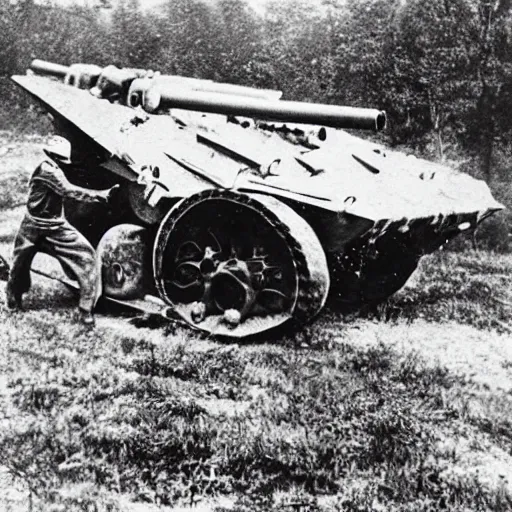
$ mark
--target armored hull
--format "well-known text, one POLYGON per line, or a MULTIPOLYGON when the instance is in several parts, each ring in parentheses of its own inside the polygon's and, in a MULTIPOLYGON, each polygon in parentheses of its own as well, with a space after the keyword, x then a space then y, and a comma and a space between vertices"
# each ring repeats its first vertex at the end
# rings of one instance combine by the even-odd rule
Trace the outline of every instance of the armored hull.
POLYGON ((313 319, 329 300, 335 300, 349 311, 384 300, 403 286, 421 258, 464 230, 472 229, 487 216, 502 208, 484 183, 447 167, 400 154, 350 134, 340 128, 383 129, 386 115, 377 110, 281 101, 279 91, 268 91, 179 77, 165 77, 137 70, 102 69, 87 65, 61 66, 35 60, 31 74, 12 79, 41 103, 54 117, 58 131, 72 141, 74 166, 66 170, 70 179, 83 186, 98 187, 119 183, 122 190, 114 211, 91 210, 76 204, 68 209, 68 216, 97 247, 102 262, 105 293, 117 299, 135 300, 154 295, 192 327, 224 336, 243 337, 288 323, 295 327, 313 319))

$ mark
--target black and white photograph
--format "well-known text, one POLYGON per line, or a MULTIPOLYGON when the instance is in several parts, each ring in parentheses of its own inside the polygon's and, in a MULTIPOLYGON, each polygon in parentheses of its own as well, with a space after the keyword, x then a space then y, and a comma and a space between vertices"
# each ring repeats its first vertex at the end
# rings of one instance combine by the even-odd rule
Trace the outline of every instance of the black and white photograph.
POLYGON ((0 512, 511 512, 512 503, 512 0, 0 0, 0 512))

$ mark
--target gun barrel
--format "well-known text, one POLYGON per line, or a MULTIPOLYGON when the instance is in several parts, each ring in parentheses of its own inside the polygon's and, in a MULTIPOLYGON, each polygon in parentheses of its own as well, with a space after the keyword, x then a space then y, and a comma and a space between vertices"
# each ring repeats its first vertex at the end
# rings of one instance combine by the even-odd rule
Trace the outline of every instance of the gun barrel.
POLYGON ((339 106, 331 105, 236 96, 229 96, 225 94, 177 90, 159 87, 147 92, 146 110, 154 110, 156 106, 166 108, 175 108, 227 115, 236 115, 264 120, 281 121, 319 125, 337 128, 354 129, 382 130, 386 123, 386 113, 376 109, 339 106))
POLYGON ((154 78, 159 87, 176 89, 178 87, 182 87, 188 90, 211 93, 221 93, 239 96, 246 96, 265 99, 278 99, 282 96, 282 92, 278 90, 266 89, 262 89, 248 86, 212 81, 214 80, 193 78, 176 75, 160 75, 154 78))
POLYGON ((30 65, 31 70, 37 73, 63 78, 66 76, 70 69, 68 66, 66 66, 46 61, 38 59, 34 59, 30 65))
POLYGON ((208 83, 202 84, 192 86, 192 90, 199 92, 212 93, 219 93, 232 95, 272 100, 277 100, 282 96, 282 92, 277 90, 261 89, 245 86, 235 84, 231 84, 219 82, 212 82, 208 83))
MULTIPOLYGON (((375 109, 279 100, 281 91, 261 90, 249 87, 184 77, 162 76, 153 78, 151 83, 137 81, 137 76, 141 76, 140 70, 118 69, 113 65, 102 70, 97 86, 93 90, 98 89, 103 76, 103 81, 115 88, 123 88, 126 81, 129 88, 127 101, 129 105, 135 106, 141 102, 147 111, 152 112, 160 108, 172 108, 226 115, 232 115, 270 121, 282 121, 288 123, 307 124, 346 129, 364 129, 378 131, 384 129, 386 122, 386 112, 375 109)), ((66 66, 38 59, 34 59, 29 67, 32 71, 41 74, 72 80, 74 85, 82 86, 81 73, 77 73, 77 77, 71 77, 73 67, 66 66)), ((93 79, 89 76, 86 82, 87 87, 92 86, 93 79)), ((102 69, 96 68, 95 75, 102 69)))

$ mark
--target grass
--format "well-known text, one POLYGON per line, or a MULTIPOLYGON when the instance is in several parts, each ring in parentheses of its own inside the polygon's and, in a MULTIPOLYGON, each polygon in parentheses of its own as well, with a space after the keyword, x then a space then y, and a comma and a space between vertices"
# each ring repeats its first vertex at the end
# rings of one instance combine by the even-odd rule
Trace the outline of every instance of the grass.
MULTIPOLYGON (((483 252, 439 253, 426 257, 408 285, 392 299, 365 317, 346 319, 331 309, 296 336, 250 344, 224 344, 176 327, 137 328, 112 315, 99 315, 95 331, 85 331, 73 321, 74 298, 61 287, 36 278, 27 302, 27 313, 7 312, 0 297, 0 464, 22 489, 17 511, 135 510, 138 504, 162 511, 178 505, 204 510, 251 512, 277 510, 425 512, 429 511, 510 510, 512 505, 512 439, 509 432, 512 406, 512 353, 508 333, 512 257, 483 252)), ((39 155, 15 139, 7 158, 5 179, 22 180, 39 155)), ((8 210, 0 222, 0 250, 7 255, 19 219, 20 211, 8 210)), ((18 188, 2 207, 10 208, 24 192, 18 188)))
POLYGON ((493 329, 503 332, 512 332, 512 325, 510 321, 512 310, 512 255, 491 253, 484 251, 468 251, 461 253, 439 251, 420 260, 420 269, 403 289, 384 304, 375 313, 381 319, 401 318, 411 321, 420 318, 437 322, 455 321, 459 323, 474 326, 480 329, 493 329))
MULTIPOLYGON (((449 450, 442 447, 447 438, 455 447, 459 439, 471 439, 473 453, 485 455, 489 442, 505 460, 512 447, 504 415, 497 414, 504 402, 497 403, 490 421, 485 421, 456 398, 467 399, 467 382, 443 365, 429 363, 416 351, 397 351, 388 341, 366 345, 337 340, 327 351, 321 343, 326 331, 320 328, 313 335, 313 347, 300 349, 280 344, 225 345, 198 339, 179 329, 164 338, 162 330, 138 329, 100 318, 96 332, 84 332, 71 322, 67 308, 60 311, 34 311, 22 315, 0 311, 4 321, 2 349, 8 378, 0 440, 2 464, 30 486, 37 502, 71 507, 84 500, 114 505, 120 496, 161 506, 197 502, 224 495, 237 502, 237 510, 274 510, 278 503, 305 503, 313 510, 369 510, 378 505, 385 510, 459 510, 477 505, 482 510, 506 510, 510 505, 508 491, 480 483, 477 476, 460 478, 456 470, 462 459, 456 448, 449 450)), ((45 290, 35 288, 40 300, 45 300, 45 290)))

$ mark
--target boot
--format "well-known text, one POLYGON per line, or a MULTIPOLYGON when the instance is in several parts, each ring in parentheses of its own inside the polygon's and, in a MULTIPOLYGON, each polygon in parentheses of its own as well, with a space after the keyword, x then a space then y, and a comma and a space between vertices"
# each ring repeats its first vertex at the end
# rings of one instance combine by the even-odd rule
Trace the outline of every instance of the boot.
POLYGON ((78 308, 77 315, 77 321, 81 323, 83 325, 89 327, 94 327, 95 323, 95 320, 93 315, 91 311, 88 311, 81 308, 78 308))
POLYGON ((17 294, 16 294, 11 290, 9 286, 7 286, 6 289, 6 299, 7 307, 12 310, 19 310, 19 311, 23 310, 22 299, 21 295, 17 294))

